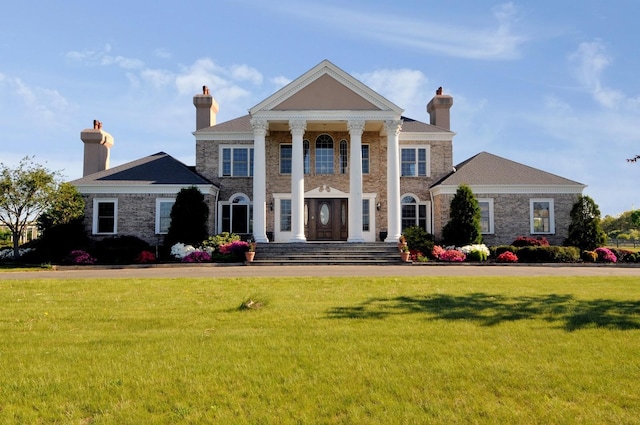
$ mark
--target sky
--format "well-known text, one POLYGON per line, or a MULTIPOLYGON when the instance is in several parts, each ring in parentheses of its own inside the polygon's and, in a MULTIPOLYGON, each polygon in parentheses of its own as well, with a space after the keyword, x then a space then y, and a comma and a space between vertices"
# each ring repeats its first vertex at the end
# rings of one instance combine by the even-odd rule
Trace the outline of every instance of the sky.
POLYGON ((455 99, 451 112, 451 128, 454 132, 454 164, 485 151, 583 183, 605 217, 640 207, 640 164, 625 161, 640 152, 640 30, 636 22, 640 12, 640 0, 522 1, 432 0, 340 0, 196 0, 147 2, 112 0, 108 2, 65 0, 61 2, 21 0, 5 3, 0 20, 0 163, 13 168, 25 156, 70 180, 82 177, 83 147, 79 134, 97 118, 114 138, 111 167, 162 151, 190 165, 195 165, 195 110, 191 99, 206 84, 219 104, 218 123, 247 114, 249 109, 326 58, 405 110, 404 116, 429 123, 426 105, 440 86, 455 99))

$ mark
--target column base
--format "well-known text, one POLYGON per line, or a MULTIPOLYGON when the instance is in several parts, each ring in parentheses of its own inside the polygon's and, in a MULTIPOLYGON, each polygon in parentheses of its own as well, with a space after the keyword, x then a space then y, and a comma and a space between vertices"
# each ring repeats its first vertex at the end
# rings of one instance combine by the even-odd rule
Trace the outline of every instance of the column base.
POLYGON ((386 238, 384 242, 387 243, 398 243, 398 241, 401 235, 399 234, 397 235, 390 235, 386 238))
POLYGON ((365 241, 363 237, 351 237, 347 239, 347 243, 364 243, 365 241))
POLYGON ((299 235, 301 236, 296 236, 290 239, 289 242, 290 243, 294 243, 307 242, 306 237, 303 235, 299 235))

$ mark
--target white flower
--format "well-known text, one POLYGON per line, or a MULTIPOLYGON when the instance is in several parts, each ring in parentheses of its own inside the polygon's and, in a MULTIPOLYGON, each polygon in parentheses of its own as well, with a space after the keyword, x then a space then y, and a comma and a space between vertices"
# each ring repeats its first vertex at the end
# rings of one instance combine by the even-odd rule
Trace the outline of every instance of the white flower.
POLYGON ((192 245, 186 245, 182 243, 177 243, 171 247, 171 255, 177 258, 177 259, 181 259, 188 255, 190 253, 196 251, 196 247, 195 249, 192 245))

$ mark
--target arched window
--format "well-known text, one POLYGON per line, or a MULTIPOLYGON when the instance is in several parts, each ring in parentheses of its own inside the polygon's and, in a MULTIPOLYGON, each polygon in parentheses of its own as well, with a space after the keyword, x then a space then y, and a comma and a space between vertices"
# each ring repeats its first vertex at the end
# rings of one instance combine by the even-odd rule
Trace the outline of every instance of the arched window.
POLYGON ((221 232, 227 232, 239 234, 247 234, 252 233, 251 223, 252 211, 252 206, 248 196, 242 193, 231 195, 228 202, 220 202, 221 206, 221 232))
POLYGON ((316 140, 315 163, 316 174, 334 174, 334 145, 333 140, 328 134, 321 134, 316 140))
POLYGON ((343 140, 340 141, 339 148, 339 158, 340 174, 345 174, 347 173, 348 165, 348 150, 347 141, 343 139, 343 140))
POLYGON ((414 195, 406 195, 401 200, 401 221, 402 231, 408 227, 419 226, 429 233, 427 213, 428 215, 427 203, 421 203, 414 195))

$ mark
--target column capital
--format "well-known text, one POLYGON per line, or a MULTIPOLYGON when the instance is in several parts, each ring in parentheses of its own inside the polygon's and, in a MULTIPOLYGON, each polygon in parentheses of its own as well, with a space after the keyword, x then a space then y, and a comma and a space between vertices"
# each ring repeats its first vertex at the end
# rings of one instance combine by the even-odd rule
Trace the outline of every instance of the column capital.
POLYGON ((306 121, 304 120, 290 120, 289 123, 289 127, 292 135, 296 135, 296 134, 300 135, 304 134, 304 133, 306 129, 306 121))
POLYGON ((385 128, 388 134, 392 134, 395 133, 396 137, 400 133, 403 122, 403 120, 389 120, 385 121, 385 128))
POLYGON ((348 129, 351 135, 356 135, 354 134, 362 135, 365 125, 365 121, 363 120, 348 120, 347 125, 348 129))
POLYGON ((265 136, 268 130, 268 121, 264 119, 260 119, 252 118, 250 121, 250 123, 255 134, 256 133, 261 133, 265 136))

